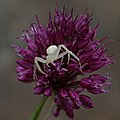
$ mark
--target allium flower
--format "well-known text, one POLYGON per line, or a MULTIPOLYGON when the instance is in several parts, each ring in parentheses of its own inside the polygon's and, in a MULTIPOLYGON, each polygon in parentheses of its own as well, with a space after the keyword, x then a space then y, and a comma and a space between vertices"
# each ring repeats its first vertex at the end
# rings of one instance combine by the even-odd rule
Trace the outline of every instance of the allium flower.
POLYGON ((12 46, 17 52, 21 59, 17 60, 18 65, 16 70, 18 74, 18 80, 25 83, 29 83, 34 82, 35 84, 34 93, 38 95, 50 96, 54 95, 54 102, 56 107, 53 112, 54 116, 58 116, 61 110, 64 110, 67 116, 71 118, 75 117, 73 113, 74 109, 79 109, 81 106, 88 109, 93 108, 93 103, 90 97, 84 94, 84 91, 88 90, 87 91, 93 94, 108 93, 106 89, 107 86, 110 87, 110 83, 109 81, 110 77, 97 74, 91 74, 95 71, 103 67, 112 63, 112 58, 106 55, 106 46, 101 43, 107 37, 100 40, 96 40, 96 34, 99 26, 99 22, 95 27, 91 28, 90 27, 92 16, 86 12, 79 16, 73 17, 73 8, 70 13, 71 14, 67 14, 64 7, 62 12, 57 9, 56 7, 54 16, 53 20, 50 13, 49 16, 49 21, 47 27, 42 26, 39 21, 37 16, 36 16, 38 24, 34 24, 36 23, 31 24, 30 29, 23 31, 23 35, 19 39, 23 40, 27 45, 26 49, 19 46, 13 45, 12 46), (85 77, 89 72, 90 76, 85 77), (84 77, 81 80, 78 76, 84 77))

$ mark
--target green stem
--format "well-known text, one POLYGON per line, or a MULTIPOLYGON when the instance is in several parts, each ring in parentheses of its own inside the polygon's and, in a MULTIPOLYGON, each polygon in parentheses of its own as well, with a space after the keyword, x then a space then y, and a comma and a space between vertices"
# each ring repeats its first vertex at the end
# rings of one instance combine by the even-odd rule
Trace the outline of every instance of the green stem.
POLYGON ((48 98, 49 97, 43 96, 41 99, 39 104, 32 116, 31 120, 37 120, 37 117, 38 119, 40 112, 41 114, 42 109, 44 106, 48 98))
POLYGON ((49 99, 46 104, 47 104, 48 109, 49 108, 46 114, 44 119, 42 120, 48 120, 48 118, 51 112, 54 105, 54 99, 53 101, 54 97, 54 94, 53 96, 49 97, 49 99))

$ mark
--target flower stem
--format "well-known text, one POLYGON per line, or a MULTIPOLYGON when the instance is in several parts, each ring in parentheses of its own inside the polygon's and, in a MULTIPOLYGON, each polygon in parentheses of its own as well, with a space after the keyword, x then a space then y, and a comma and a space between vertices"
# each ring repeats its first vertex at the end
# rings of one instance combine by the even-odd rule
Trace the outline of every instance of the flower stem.
POLYGON ((38 119, 40 112, 41 114, 42 109, 44 106, 48 98, 49 97, 43 96, 41 99, 39 104, 32 116, 31 120, 37 120, 37 117, 38 119))
POLYGON ((54 104, 54 100, 52 99, 54 99, 54 95, 50 97, 46 104, 47 104, 48 109, 49 108, 44 119, 44 120, 48 120, 48 118, 53 108, 54 104))

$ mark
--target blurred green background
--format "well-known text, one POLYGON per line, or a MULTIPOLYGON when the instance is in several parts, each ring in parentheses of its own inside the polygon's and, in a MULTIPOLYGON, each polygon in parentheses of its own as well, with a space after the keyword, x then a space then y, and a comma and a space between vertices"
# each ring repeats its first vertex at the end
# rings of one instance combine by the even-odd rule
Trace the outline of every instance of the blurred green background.
MULTIPOLYGON (((34 84, 26 84, 22 83, 17 80, 17 75, 15 71, 16 63, 17 56, 15 52, 10 46, 11 43, 14 43, 23 45, 24 44, 16 40, 16 36, 22 35, 22 29, 28 29, 31 22, 35 22, 35 14, 37 13, 41 22, 45 26, 48 21, 48 13, 50 12, 52 13, 55 6, 55 0, 0 0, 0 120, 29 120, 32 113, 35 109, 41 97, 33 94, 33 90, 34 84)), ((74 14, 82 13, 88 8, 91 13, 94 12, 94 21, 93 25, 99 21, 101 22, 101 26, 98 33, 98 38, 102 38, 106 35, 111 35, 108 41, 112 39, 114 41, 109 47, 110 49, 109 54, 114 54, 115 52, 119 53, 114 57, 116 61, 114 66, 110 66, 98 71, 99 73, 104 74, 109 71, 109 74, 112 78, 112 90, 110 94, 95 95, 91 95, 92 98, 96 106, 91 110, 86 110, 82 108, 79 110, 75 111, 75 116, 74 120, 120 120, 120 53, 119 55, 120 47, 120 0, 59 0, 59 5, 60 9, 64 3, 69 11, 72 6, 74 7, 74 14)), ((62 111, 58 118, 55 118, 51 115, 48 120, 69 120, 62 111)), ((44 111, 39 119, 43 120, 45 114, 44 111)), ((49 108, 48 109, 46 105, 46 113, 49 108)))

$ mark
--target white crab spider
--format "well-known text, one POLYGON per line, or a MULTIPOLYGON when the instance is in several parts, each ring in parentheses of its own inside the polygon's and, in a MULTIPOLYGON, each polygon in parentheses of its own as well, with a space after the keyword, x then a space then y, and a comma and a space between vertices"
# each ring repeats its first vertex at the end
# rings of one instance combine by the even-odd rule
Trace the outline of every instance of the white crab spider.
POLYGON ((38 62, 44 63, 45 64, 49 67, 48 63, 49 65, 49 63, 54 64, 53 62, 56 60, 59 60, 57 59, 62 58, 61 60, 63 60, 63 58, 66 54, 68 54, 68 60, 67 64, 68 64, 70 59, 70 55, 75 58, 78 62, 80 62, 79 58, 71 51, 67 49, 65 45, 62 44, 57 47, 56 45, 52 45, 48 47, 46 51, 47 53, 46 60, 40 57, 35 57, 34 62, 35 66, 34 71, 35 69, 35 72, 37 67, 38 71, 44 74, 45 74, 45 71, 44 73, 40 67, 39 63, 38 62), (65 50, 64 52, 60 53, 60 52, 62 48, 65 50))

